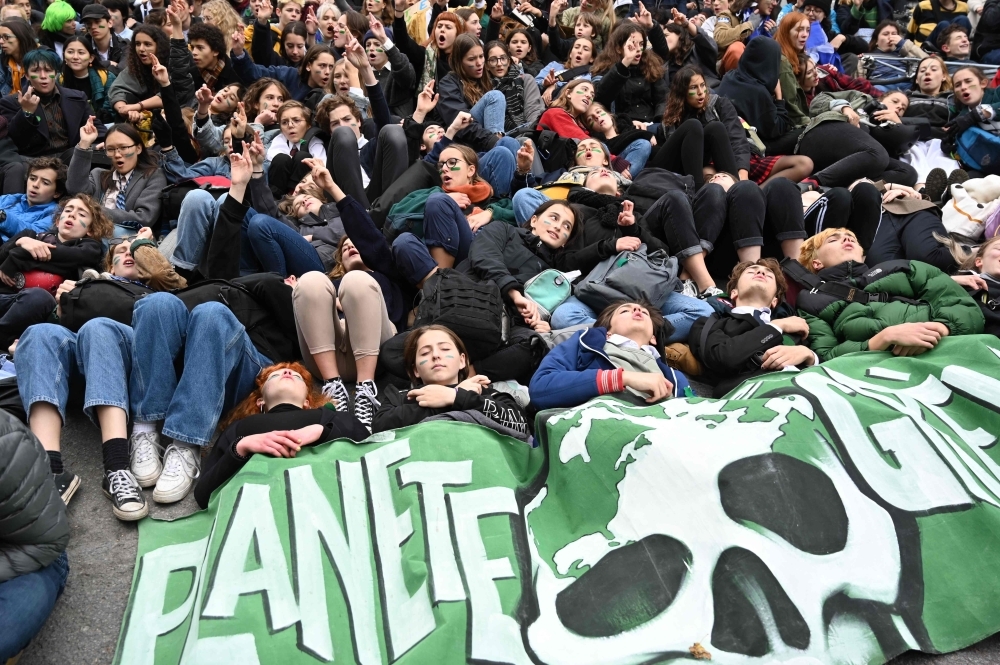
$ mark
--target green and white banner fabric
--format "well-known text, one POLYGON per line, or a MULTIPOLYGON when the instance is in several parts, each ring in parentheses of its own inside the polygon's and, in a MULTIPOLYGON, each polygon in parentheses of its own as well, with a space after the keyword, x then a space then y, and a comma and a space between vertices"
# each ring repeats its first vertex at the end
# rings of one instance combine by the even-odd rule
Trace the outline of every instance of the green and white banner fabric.
POLYGON ((572 410, 540 414, 537 449, 473 425, 435 422, 376 436, 360 445, 339 441, 305 450, 293 460, 257 456, 213 497, 210 509, 171 523, 143 520, 134 582, 115 661, 124 665, 201 664, 396 663, 635 664, 697 658, 723 663, 881 663, 908 649, 943 652, 962 648, 1000 630, 1000 339, 984 336, 946 339, 932 352, 911 359, 872 353, 854 354, 799 373, 778 373, 744 384, 722 400, 676 399, 654 407, 633 407, 605 397, 572 410))

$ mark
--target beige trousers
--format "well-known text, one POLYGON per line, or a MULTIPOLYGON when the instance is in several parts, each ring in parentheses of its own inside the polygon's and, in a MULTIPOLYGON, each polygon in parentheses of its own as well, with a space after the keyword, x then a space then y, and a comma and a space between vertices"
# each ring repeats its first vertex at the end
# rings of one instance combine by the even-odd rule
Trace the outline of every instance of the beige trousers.
POLYGON ((320 381, 328 377, 320 376, 312 358, 313 354, 334 351, 340 376, 347 381, 355 381, 357 376, 355 359, 378 355, 381 344, 397 334, 395 328, 388 318, 386 305, 378 282, 366 271, 357 270, 347 273, 341 280, 339 294, 333 283, 325 274, 315 271, 300 276, 293 292, 293 305, 299 343, 306 367, 320 381), (335 306, 339 295, 343 318, 339 316, 335 306))

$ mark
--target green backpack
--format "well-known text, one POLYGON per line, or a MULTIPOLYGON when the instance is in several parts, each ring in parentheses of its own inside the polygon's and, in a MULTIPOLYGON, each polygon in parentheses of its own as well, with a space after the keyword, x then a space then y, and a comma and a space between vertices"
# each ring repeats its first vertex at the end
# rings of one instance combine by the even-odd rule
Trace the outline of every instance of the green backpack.
POLYGON ((572 281, 581 274, 577 271, 566 273, 553 269, 547 269, 527 281, 524 288, 524 294, 538 305, 540 313, 544 320, 549 320, 554 310, 572 294, 572 281))

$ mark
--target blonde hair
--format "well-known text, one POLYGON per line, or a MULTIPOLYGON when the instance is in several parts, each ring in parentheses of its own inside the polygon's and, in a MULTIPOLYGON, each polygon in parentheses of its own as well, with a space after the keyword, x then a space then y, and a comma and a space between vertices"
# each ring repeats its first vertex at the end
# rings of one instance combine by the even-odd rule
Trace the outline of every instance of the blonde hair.
POLYGON ((812 265, 818 254, 819 249, 831 235, 838 234, 848 234, 856 239, 856 234, 849 229, 841 227, 825 229, 806 240, 801 247, 798 262, 812 272, 816 272, 812 265))
POLYGON ((244 31, 245 27, 240 17, 235 11, 227 0, 211 0, 202 6, 202 15, 210 19, 212 24, 221 30, 221 31, 228 45, 233 33, 237 30, 244 31))
MULTIPOLYGON (((167 258, 156 248, 150 245, 141 245, 132 255, 140 280, 156 292, 169 291, 187 287, 186 279, 177 274, 167 258)), ((123 242, 110 247, 105 260, 105 272, 112 272, 114 266, 113 261, 116 250, 123 242)))

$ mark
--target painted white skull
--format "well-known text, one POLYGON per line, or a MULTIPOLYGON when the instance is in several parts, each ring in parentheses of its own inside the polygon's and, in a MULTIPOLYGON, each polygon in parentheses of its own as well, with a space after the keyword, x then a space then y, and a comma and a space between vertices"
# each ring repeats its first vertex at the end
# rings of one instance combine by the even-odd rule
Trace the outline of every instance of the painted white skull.
POLYGON ((805 443, 812 455, 811 464, 772 450, 793 410, 813 421, 813 407, 803 395, 770 398, 764 406, 775 414, 773 419, 745 418, 746 408, 723 410, 727 402, 672 400, 662 404, 663 414, 654 417, 611 400, 599 400, 556 417, 574 424, 561 440, 558 463, 593 463, 591 451, 607 443, 591 435, 592 426, 601 421, 621 421, 651 428, 623 448, 615 468, 627 465, 617 488, 617 514, 601 532, 582 535, 555 551, 555 571, 541 555, 531 527, 532 513, 545 505, 544 489, 525 509, 539 615, 527 630, 527 642, 540 660, 548 664, 635 664, 688 656, 689 647, 700 642, 718 663, 824 663, 837 661, 838 646, 848 641, 855 656, 863 639, 874 656, 879 648, 866 622, 848 617, 824 618, 825 602, 838 595, 892 605, 897 596, 901 569, 898 541, 891 515, 860 491, 826 443, 818 439, 805 443), (746 607, 736 626, 731 607, 741 602, 746 607), (629 596, 628 584, 645 590, 629 596))

